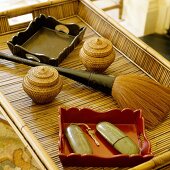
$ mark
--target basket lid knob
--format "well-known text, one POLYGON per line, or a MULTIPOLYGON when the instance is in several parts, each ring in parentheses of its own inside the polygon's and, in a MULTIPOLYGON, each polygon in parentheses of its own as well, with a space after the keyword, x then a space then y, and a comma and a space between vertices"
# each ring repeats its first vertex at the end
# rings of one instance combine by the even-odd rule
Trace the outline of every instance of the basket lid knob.
POLYGON ((29 70, 27 78, 30 84, 41 87, 48 87, 54 85, 58 82, 58 79, 59 75, 57 70, 52 67, 46 66, 37 66, 39 67, 34 67, 34 68, 29 70))
POLYGON ((105 71, 112 63, 113 62, 115 58, 115 54, 116 54, 111 41, 105 38, 101 37, 93 37, 88 39, 84 42, 82 49, 81 47, 81 49, 79 53, 82 63, 86 68, 88 71, 101 72, 105 71))
POLYGON ((83 49, 85 53, 86 54, 93 57, 97 57, 98 58, 107 56, 112 53, 113 49, 112 43, 109 40, 102 37, 93 37, 91 38, 86 41, 85 42, 83 46, 83 49))
POLYGON ((100 45, 104 42, 103 41, 102 42, 100 38, 97 38, 96 40, 96 44, 99 45, 100 45))
POLYGON ((48 103, 52 101, 60 92, 62 88, 63 84, 60 76, 57 70, 54 68, 50 66, 38 66, 30 69, 25 77, 24 76, 23 83, 23 88, 26 93, 31 97, 34 102, 39 104, 48 103))

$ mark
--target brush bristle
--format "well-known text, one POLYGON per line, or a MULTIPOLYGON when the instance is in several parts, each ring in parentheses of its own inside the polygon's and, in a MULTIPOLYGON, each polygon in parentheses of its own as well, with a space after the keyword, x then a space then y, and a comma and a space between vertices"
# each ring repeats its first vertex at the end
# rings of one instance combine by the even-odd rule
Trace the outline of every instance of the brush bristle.
POLYGON ((133 109, 141 109, 144 117, 145 121, 146 128, 150 129, 154 128, 162 122, 167 116, 170 112, 170 88, 168 87, 164 87, 158 83, 146 77, 138 75, 120 75, 122 76, 117 76, 113 85, 112 91, 112 95, 116 100, 120 106, 120 107, 125 108, 127 107, 133 109))

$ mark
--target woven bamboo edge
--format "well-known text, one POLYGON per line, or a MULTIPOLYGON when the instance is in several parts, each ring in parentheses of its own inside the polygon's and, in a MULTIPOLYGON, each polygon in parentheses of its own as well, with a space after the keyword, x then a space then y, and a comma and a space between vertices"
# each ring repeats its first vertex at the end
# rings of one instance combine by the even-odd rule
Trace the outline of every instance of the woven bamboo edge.
POLYGON ((115 37, 117 40, 113 44, 116 49, 148 75, 166 86, 170 86, 170 62, 163 57, 157 52, 140 40, 130 33, 120 25, 114 21, 111 17, 107 16, 103 11, 99 9, 93 4, 88 0, 70 0, 66 1, 56 0, 51 0, 53 1, 48 1, 44 3, 36 4, 32 6, 28 6, 24 8, 16 10, 16 9, 12 12, 14 10, 5 11, 9 14, 6 16, 4 15, 0 16, 0 23, 2 22, 3 27, 0 27, 0 34, 4 34, 9 32, 18 30, 28 25, 28 23, 23 23, 18 25, 12 26, 8 26, 8 22, 6 17, 9 17, 11 12, 11 15, 18 15, 32 10, 33 17, 37 16, 41 13, 48 15, 53 15, 58 19, 65 17, 76 15, 84 20, 90 26, 89 22, 93 23, 92 27, 94 26, 93 30, 95 30, 99 34, 114 41, 115 37), (103 31, 103 28, 106 26, 112 29, 111 32, 113 33, 105 33, 108 31, 103 31), (88 14, 88 19, 83 17, 88 14), (101 20, 94 22, 94 19, 101 20), (85 7, 82 7, 82 3, 85 6, 85 7), (86 11, 86 6, 89 9, 86 11), (123 44, 128 44, 127 46, 123 44), (101 21, 101 26, 100 24, 101 21))
MULTIPOLYGON (((140 67, 132 60, 127 57, 124 53, 114 46, 112 47, 125 57, 132 63, 136 66, 141 70, 143 71, 141 72, 144 72, 147 76, 156 81, 158 81, 153 77, 146 71, 140 67)), ((101 34, 100 34, 91 26, 84 20, 79 16, 77 15, 76 17, 78 18, 83 22, 91 29, 99 36, 101 36, 101 34)))
POLYGON ((170 86, 170 62, 150 47, 130 33, 117 23, 111 18, 106 15, 102 10, 100 10, 87 0, 80 0, 81 3, 79 5, 78 17, 97 33, 98 35, 102 36, 111 40, 113 44, 115 49, 119 51, 122 54, 130 61, 134 64, 141 70, 147 74, 148 76, 166 86, 170 86), (106 31, 109 30, 111 31, 106 31))
POLYGON ((58 168, 56 165, 45 150, 43 148, 30 130, 13 107, 8 101, 2 93, 0 91, 0 110, 2 113, 14 130, 24 144, 26 148, 30 151, 33 157, 37 162, 42 169, 54 170, 58 170, 58 168))
POLYGON ((34 159, 40 167, 42 170, 45 169, 46 169, 42 163, 37 156, 32 148, 32 146, 31 148, 28 142, 25 138, 17 128, 13 121, 12 121, 4 109, 0 106, 0 112, 8 122, 13 129, 16 133, 23 143, 25 147, 26 148, 27 148, 29 152, 30 152, 34 159))
POLYGON ((5 11, 0 12, 0 16, 4 16, 13 17, 20 15, 27 14, 25 13, 30 13, 37 9, 38 8, 46 8, 47 6, 56 5, 56 4, 59 5, 72 2, 74 1, 78 1, 76 0, 50 0, 43 2, 30 5, 16 8, 14 9, 12 9, 5 11))
POLYGON ((136 37, 131 33, 128 31, 122 26, 115 21, 113 19, 100 9, 98 8, 88 0, 79 0, 93 10, 94 12, 95 13, 100 14, 98 15, 106 21, 110 23, 108 24, 115 26, 119 32, 120 31, 125 36, 130 39, 134 42, 137 44, 135 45, 137 45, 145 50, 152 55, 157 57, 156 60, 161 63, 165 65, 166 66, 170 69, 170 62, 169 62, 156 51, 153 49, 148 45, 141 40, 136 37))
POLYGON ((28 14, 32 14, 33 19, 41 14, 43 14, 55 17, 57 19, 66 18, 77 14, 78 0, 48 0, 48 1, 40 3, 27 6, 25 6, 0 12, 0 25, 1 23, 0 31, 0 35, 4 35, 12 32, 20 30, 27 27, 30 22, 26 22, 20 23, 14 25, 10 25, 8 19, 28 14))
POLYGON ((161 167, 161 166, 166 164, 169 163, 170 163, 170 151, 168 151, 164 153, 158 156, 157 156, 150 160, 146 162, 134 167, 129 169, 130 170, 141 170, 139 169, 143 170, 141 169, 145 170, 149 170, 155 168, 161 167))

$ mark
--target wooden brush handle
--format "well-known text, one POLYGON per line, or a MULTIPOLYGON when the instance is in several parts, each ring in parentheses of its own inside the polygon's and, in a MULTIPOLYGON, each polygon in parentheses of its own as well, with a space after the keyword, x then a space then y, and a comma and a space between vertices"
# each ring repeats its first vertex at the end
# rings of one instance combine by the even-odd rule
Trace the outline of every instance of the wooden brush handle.
MULTIPOLYGON (((53 66, 60 74, 71 79, 76 81, 85 85, 93 88, 104 92, 108 94, 111 94, 113 83, 115 79, 115 77, 101 74, 97 74, 86 71, 81 70, 69 69, 71 68, 55 67, 53 66)), ((47 64, 38 62, 23 58, 14 55, 10 55, 0 52, 0 58, 19 63, 24 64, 31 66, 52 66, 47 64)))
POLYGON ((167 163, 170 162, 170 151, 169 151, 167 152, 166 152, 158 156, 157 156, 150 160, 146 162, 134 167, 129 169, 130 170, 137 170, 141 169, 144 170, 148 170, 158 167, 167 163))
POLYGON ((0 58, 3 59, 10 61, 12 61, 18 63, 25 64, 29 66, 36 66, 47 65, 42 63, 41 63, 31 60, 30 60, 16 56, 7 54, 5 53, 0 52, 0 58))

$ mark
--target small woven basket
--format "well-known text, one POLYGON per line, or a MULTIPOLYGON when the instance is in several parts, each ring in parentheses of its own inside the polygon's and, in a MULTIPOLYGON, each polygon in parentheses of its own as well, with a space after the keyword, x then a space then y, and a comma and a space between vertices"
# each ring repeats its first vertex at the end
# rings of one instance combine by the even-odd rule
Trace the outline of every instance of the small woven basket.
POLYGON ((115 58, 115 52, 113 48, 112 44, 109 40, 102 37, 92 37, 84 42, 83 46, 80 51, 80 57, 83 64, 86 68, 87 70, 97 72, 102 72, 104 71, 111 65, 115 58))
POLYGON ((38 66, 30 69, 27 74, 24 78, 22 83, 24 91, 28 94, 35 103, 40 104, 48 103, 52 101, 60 92, 63 84, 60 76, 57 70, 50 66, 38 66))

